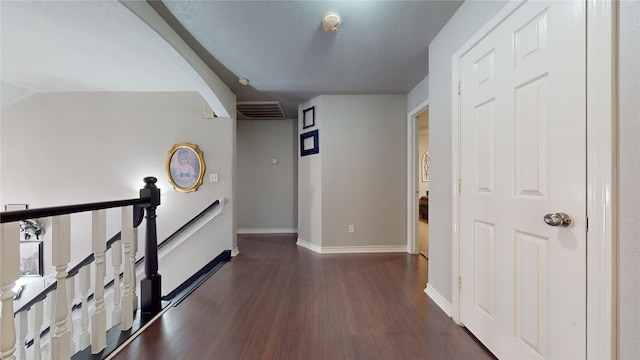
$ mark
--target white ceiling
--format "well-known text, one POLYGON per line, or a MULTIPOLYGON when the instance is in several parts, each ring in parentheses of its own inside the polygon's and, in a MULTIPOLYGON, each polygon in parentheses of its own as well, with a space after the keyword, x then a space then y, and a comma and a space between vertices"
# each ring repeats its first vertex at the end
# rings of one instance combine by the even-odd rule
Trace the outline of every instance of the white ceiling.
MULTIPOLYGON (((236 94, 239 101, 279 100, 289 117, 297 117, 297 105, 319 94, 407 93, 428 73, 427 48, 429 43, 458 8, 462 1, 151 1, 151 5, 191 46, 212 69, 236 94), (328 10, 337 12, 343 21, 339 31, 333 34, 325 33, 321 27, 321 18, 328 10), (250 79, 249 87, 238 83, 239 76, 250 79)), ((3 93, 15 86, 33 91, 191 91, 195 88, 162 56, 168 47, 156 34, 116 1, 0 1, 3 93)))
POLYGON ((0 1, 0 10, 2 106, 32 92, 138 91, 191 91, 195 89, 167 58, 171 48, 165 41, 132 13, 117 1, 0 1))

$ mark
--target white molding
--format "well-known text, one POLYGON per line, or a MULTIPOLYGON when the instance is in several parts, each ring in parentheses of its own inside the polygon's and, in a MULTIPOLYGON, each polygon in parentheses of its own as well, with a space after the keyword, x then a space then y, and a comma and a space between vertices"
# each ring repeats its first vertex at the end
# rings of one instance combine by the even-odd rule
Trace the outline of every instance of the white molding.
POLYGON ((297 238, 297 240, 296 245, 297 245, 315 252, 320 253, 321 253, 321 249, 319 246, 306 241, 300 238, 297 238))
POLYGON ((452 306, 440 293, 427 283, 426 287, 424 291, 427 295, 432 300, 448 315, 446 316, 452 317, 452 306))
POLYGON ((224 203, 224 198, 219 199, 220 205, 205 215, 208 217, 204 217, 193 224, 180 236, 176 239, 169 243, 169 245, 159 250, 158 256, 159 260, 165 257, 179 247, 180 247, 198 233, 205 227, 214 220, 224 213, 224 206, 221 205, 224 203))
POLYGON ((298 238, 296 243, 297 245, 321 254, 335 254, 358 253, 407 253, 406 245, 393 245, 371 246, 345 246, 323 247, 313 244, 298 238))
POLYGON ((389 245, 385 246, 342 246, 326 247, 322 247, 320 253, 325 254, 352 253, 406 253, 407 251, 406 245, 389 245))
MULTIPOLYGON (((587 112, 587 215, 589 219, 589 229, 587 235, 587 359, 616 359, 616 348, 615 287, 616 281, 615 264, 616 244, 615 190, 616 178, 615 125, 617 96, 616 92, 617 36, 616 30, 617 2, 608 0, 586 0, 587 10, 587 112)), ((459 323, 460 316, 459 291, 457 284, 460 257, 459 220, 459 199, 456 182, 459 177, 459 101, 452 101, 452 183, 453 202, 452 283, 452 318, 459 323)), ((452 99, 457 99, 458 60, 471 46, 484 37, 486 33, 499 23, 495 19, 502 18, 518 8, 521 2, 511 2, 461 48, 452 57, 452 99)))
POLYGON ((617 67, 617 2, 605 0, 587 0, 587 110, 587 215, 589 220, 587 238, 587 359, 616 359, 616 318, 615 314, 616 258, 617 245, 616 232, 616 178, 615 169, 617 161, 616 142, 617 67))
POLYGON ((417 120, 417 116, 429 107, 429 99, 425 99, 419 106, 408 112, 407 119, 407 220, 406 224, 407 228, 407 239, 406 252, 413 254, 418 254, 418 244, 417 240, 418 234, 418 225, 417 221, 418 208, 416 196, 419 192, 418 183, 418 160, 419 156, 417 150, 419 145, 417 120))
POLYGON ((231 257, 234 257, 240 254, 238 247, 236 245, 236 247, 232 249, 231 253, 231 257))
POLYGON ((298 232, 298 228, 237 228, 237 234, 294 234, 298 232))

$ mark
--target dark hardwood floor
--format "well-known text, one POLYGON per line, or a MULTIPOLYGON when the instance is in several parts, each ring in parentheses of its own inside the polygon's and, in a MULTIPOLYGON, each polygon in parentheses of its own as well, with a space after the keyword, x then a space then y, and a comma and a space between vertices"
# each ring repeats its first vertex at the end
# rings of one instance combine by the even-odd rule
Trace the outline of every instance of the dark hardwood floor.
POLYGON ((296 246, 294 235, 242 235, 237 242, 241 253, 226 264, 185 300, 165 314, 115 357, 115 359, 415 359, 494 359, 491 354, 461 327, 456 325, 424 293, 427 276, 427 260, 422 256, 397 253, 389 254, 351 254, 321 255, 296 246))

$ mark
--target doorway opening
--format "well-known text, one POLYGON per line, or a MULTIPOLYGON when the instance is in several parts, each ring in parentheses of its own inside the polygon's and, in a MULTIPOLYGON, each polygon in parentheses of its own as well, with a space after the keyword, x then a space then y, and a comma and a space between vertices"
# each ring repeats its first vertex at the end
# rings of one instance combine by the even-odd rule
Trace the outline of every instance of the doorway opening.
POLYGON ((428 270, 428 243, 428 232, 429 204, 428 198, 429 182, 429 152, 428 132, 429 124, 429 102, 427 98, 425 101, 408 113, 407 120, 407 215, 407 252, 420 256, 420 261, 426 261, 428 270))
POLYGON ((429 109, 427 108, 417 115, 418 137, 418 157, 419 161, 417 170, 418 178, 418 231, 417 244, 418 242, 418 253, 428 260, 428 229, 429 207, 429 109))

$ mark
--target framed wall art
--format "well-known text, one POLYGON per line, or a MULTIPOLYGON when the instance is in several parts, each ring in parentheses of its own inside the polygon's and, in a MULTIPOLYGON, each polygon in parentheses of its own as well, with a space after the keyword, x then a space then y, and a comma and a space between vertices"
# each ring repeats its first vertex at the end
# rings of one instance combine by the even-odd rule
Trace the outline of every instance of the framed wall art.
POLYGON ((20 241, 20 276, 43 276, 43 241, 20 241))
POLYGON ((305 156, 319 153, 319 137, 318 130, 314 130, 300 135, 300 146, 301 156, 305 156))
POLYGON ((315 124, 315 107, 311 106, 310 108, 303 110, 303 129, 309 128, 314 126, 315 124))
POLYGON ((202 185, 206 167, 202 152, 196 144, 186 143, 175 144, 169 152, 166 164, 166 169, 168 180, 175 191, 184 192, 188 192, 197 191, 198 187, 202 185))
POLYGON ((421 164, 422 162, 422 176, 421 178, 422 182, 429 182, 429 150, 427 149, 424 154, 423 153, 421 164))
POLYGON ((10 211, 27 210, 28 208, 28 204, 5 204, 4 206, 4 210, 6 211, 10 211))

